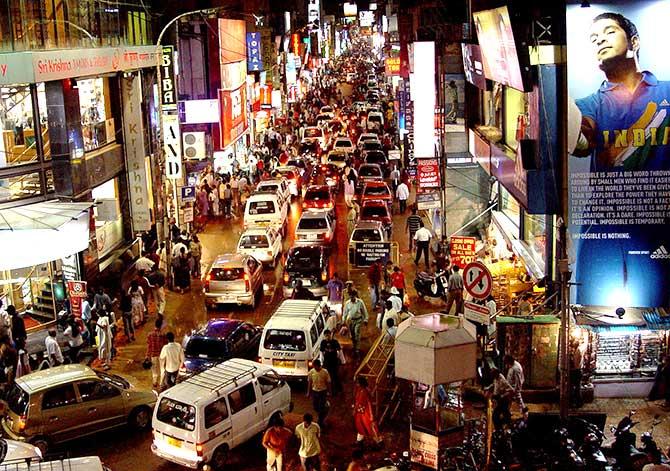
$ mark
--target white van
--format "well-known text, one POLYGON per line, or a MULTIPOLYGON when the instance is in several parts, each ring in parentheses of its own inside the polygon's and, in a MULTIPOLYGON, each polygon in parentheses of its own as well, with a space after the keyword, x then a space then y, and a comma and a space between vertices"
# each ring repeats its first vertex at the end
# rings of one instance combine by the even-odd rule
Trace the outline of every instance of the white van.
POLYGON ((265 227, 270 227, 284 236, 286 232, 288 209, 288 202, 284 200, 277 194, 258 193, 250 195, 246 203, 244 215, 244 226, 245 230, 250 228, 265 227))
POLYGON ((289 378, 304 379, 312 365, 313 360, 319 357, 321 343, 326 323, 326 319, 323 313, 326 303, 321 301, 297 300, 287 299, 281 304, 269 320, 265 324, 259 347, 259 360, 264 364, 273 367, 281 376, 289 378))
POLYGON ((207 465, 216 470, 224 469, 229 451, 265 430, 273 416, 285 413, 291 409, 291 390, 272 368, 249 360, 235 358, 226 361, 187 379, 160 394, 152 419, 153 437, 152 452, 162 458, 192 469, 200 469, 207 465))
POLYGON ((111 471, 108 467, 104 466, 99 457, 95 456, 88 457, 72 458, 54 461, 34 462, 26 461, 13 463, 3 461, 0 465, 0 471, 111 471))

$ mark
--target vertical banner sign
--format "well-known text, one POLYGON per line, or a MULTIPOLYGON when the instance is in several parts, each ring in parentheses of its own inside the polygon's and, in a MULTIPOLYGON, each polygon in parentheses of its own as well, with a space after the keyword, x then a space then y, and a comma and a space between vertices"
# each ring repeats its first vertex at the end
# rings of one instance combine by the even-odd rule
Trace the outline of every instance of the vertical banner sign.
POLYGON ((567 6, 568 86, 569 95, 568 120, 569 248, 574 270, 573 303, 613 307, 665 307, 670 305, 670 131, 670 62, 657 54, 657 45, 670 42, 670 29, 658 27, 659 18, 670 18, 670 2, 655 0, 599 3, 591 8, 580 8, 579 4, 567 6))
POLYGON ((237 89, 230 91, 219 90, 221 121, 220 129, 221 135, 220 137, 223 148, 237 140, 247 129, 246 108, 246 84, 237 89))
POLYGON ((251 32, 246 34, 247 60, 247 72, 259 72, 264 70, 261 49, 261 32, 251 32))
POLYGON ((168 179, 180 179, 182 175, 181 144, 181 139, 178 115, 174 114, 163 114, 163 148, 165 156, 165 174, 168 179))
POLYGON ((470 263, 474 262, 476 258, 476 238, 472 237, 452 236, 450 239, 450 254, 451 262, 456 265, 461 269, 470 263))
POLYGON ((87 281, 67 281, 67 290, 70 301, 70 307, 72 315, 76 318, 81 319, 82 315, 82 300, 87 297, 87 281))
POLYGON ((418 186, 419 190, 438 188, 441 186, 440 179, 439 165, 437 159, 422 159, 417 159, 417 168, 418 186))
POLYGON ((414 112, 414 152, 418 158, 435 158, 435 124, 434 126, 436 101, 435 94, 435 43, 427 41, 414 42, 412 48, 414 68, 414 80, 411 84, 415 89, 411 90, 414 112))
POLYGON ((161 69, 161 104, 163 110, 177 110, 177 96, 174 69, 174 46, 163 46, 162 50, 161 69))
POLYGON ((399 85, 397 90, 398 112, 398 130, 405 130, 405 126, 406 106, 407 95, 405 91, 404 80, 401 79, 400 85, 399 85))
POLYGON ((266 72, 266 83, 262 83, 261 85, 271 84, 272 86, 275 72, 276 62, 274 43, 272 39, 272 32, 270 28, 263 28, 261 32, 261 42, 262 58, 264 69, 266 72))
POLYGON ((142 123, 142 114, 141 105, 142 101, 141 90, 141 80, 139 74, 135 73, 122 79, 123 115, 124 144, 128 177, 128 184, 131 207, 132 227, 134 232, 147 231, 151 229, 151 215, 149 207, 148 181, 144 153, 144 135, 142 123))
POLYGON ((404 138, 404 150, 405 164, 408 168, 408 171, 413 177, 416 173, 416 167, 417 163, 414 148, 414 109, 411 100, 407 100, 406 103, 405 128, 406 132, 404 138))

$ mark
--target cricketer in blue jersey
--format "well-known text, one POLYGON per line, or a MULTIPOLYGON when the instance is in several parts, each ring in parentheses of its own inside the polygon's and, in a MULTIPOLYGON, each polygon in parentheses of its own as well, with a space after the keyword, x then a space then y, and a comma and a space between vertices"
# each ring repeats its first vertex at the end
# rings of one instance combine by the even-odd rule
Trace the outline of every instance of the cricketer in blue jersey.
MULTIPOLYGON (((589 38, 600 68, 604 72, 606 79, 595 93, 575 101, 582 115, 580 141, 572 155, 590 159, 591 172, 652 171, 670 169, 670 83, 658 80, 651 72, 641 70, 639 63, 640 38, 636 26, 628 19, 617 13, 604 13, 594 17, 589 38)), ((572 234, 576 240, 576 303, 593 305, 652 307, 667 306, 670 301, 666 287, 670 276, 670 256, 667 252, 668 235, 663 225, 614 222, 619 218, 624 218, 625 209, 610 209, 610 222, 594 224, 580 224, 572 234)), ((593 187, 594 191, 608 191, 593 187)))

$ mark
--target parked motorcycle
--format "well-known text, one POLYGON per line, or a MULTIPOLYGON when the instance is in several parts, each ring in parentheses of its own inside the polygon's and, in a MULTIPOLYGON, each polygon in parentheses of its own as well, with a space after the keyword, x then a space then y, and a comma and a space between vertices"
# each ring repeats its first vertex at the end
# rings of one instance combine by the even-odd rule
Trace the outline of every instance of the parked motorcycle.
POLYGON ((411 471, 411 463, 409 451, 405 451, 401 454, 393 453, 388 457, 383 460, 380 467, 374 467, 370 468, 374 471, 411 471))
POLYGON ((610 447, 602 447, 605 455, 615 460, 616 469, 623 471, 639 471, 648 461, 647 454, 636 448, 636 434, 630 430, 639 422, 634 422, 632 418, 636 411, 631 410, 628 415, 620 420, 616 427, 611 427, 611 431, 614 435, 614 441, 610 447))
POLYGON ((654 428, 661 423, 660 416, 656 415, 653 422, 650 430, 642 434, 641 439, 642 447, 641 445, 640 451, 644 452, 647 456, 649 464, 657 461, 666 464, 670 462, 667 455, 659 448, 653 436, 654 428))
POLYGON ((434 276, 426 272, 419 272, 414 281, 414 287, 417 293, 421 297, 445 297, 447 292, 448 277, 446 271, 440 270, 434 276))

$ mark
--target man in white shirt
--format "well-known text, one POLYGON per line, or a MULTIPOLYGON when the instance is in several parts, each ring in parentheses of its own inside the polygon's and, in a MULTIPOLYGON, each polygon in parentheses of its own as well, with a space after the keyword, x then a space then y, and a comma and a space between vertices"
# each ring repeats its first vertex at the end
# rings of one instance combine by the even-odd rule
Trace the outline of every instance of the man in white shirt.
POLYGON ((297 425, 295 430, 295 434, 298 438, 300 442, 299 455, 303 470, 308 471, 315 471, 321 469, 320 456, 321 451, 320 442, 320 428, 317 424, 313 422, 313 415, 307 412, 303 417, 303 422, 297 425))
POLYGON ((56 338, 57 334, 56 330, 52 329, 48 330, 48 335, 45 340, 45 344, 48 363, 52 367, 61 365, 64 361, 63 355, 59 344, 58 343, 56 338))
POLYGON ((424 254, 424 258, 426 269, 427 271, 430 267, 429 262, 429 247, 432 236, 431 232, 427 229, 422 220, 420 223, 420 227, 413 236, 417 246, 416 251, 415 264, 417 267, 421 257, 422 251, 424 254))
POLYGON ((493 411, 493 422, 496 429, 500 430, 504 424, 508 423, 511 419, 511 414, 509 409, 511 397, 514 395, 514 389, 496 367, 491 370, 492 383, 487 389, 492 389, 492 397, 495 402, 495 407, 493 411))
POLYGON ((514 389, 514 393, 513 400, 519 403, 522 413, 525 406, 521 394, 523 386, 525 380, 522 365, 509 354, 504 356, 504 364, 507 369, 507 373, 506 378, 508 382, 514 389))
POLYGON ((185 359, 183 349, 181 345, 175 342, 174 333, 168 332, 166 335, 168 342, 161 350, 160 357, 161 383, 165 388, 176 385, 177 376, 180 368, 183 364, 185 359))
POLYGON ((408 187, 404 181, 401 181, 398 186, 396 190, 396 196, 399 202, 399 209, 401 214, 405 213, 407 205, 407 201, 410 195, 408 187))
POLYGON ((179 257, 182 246, 188 253, 188 248, 184 242, 180 239, 179 240, 179 241, 172 246, 172 250, 171 255, 173 259, 179 257))

